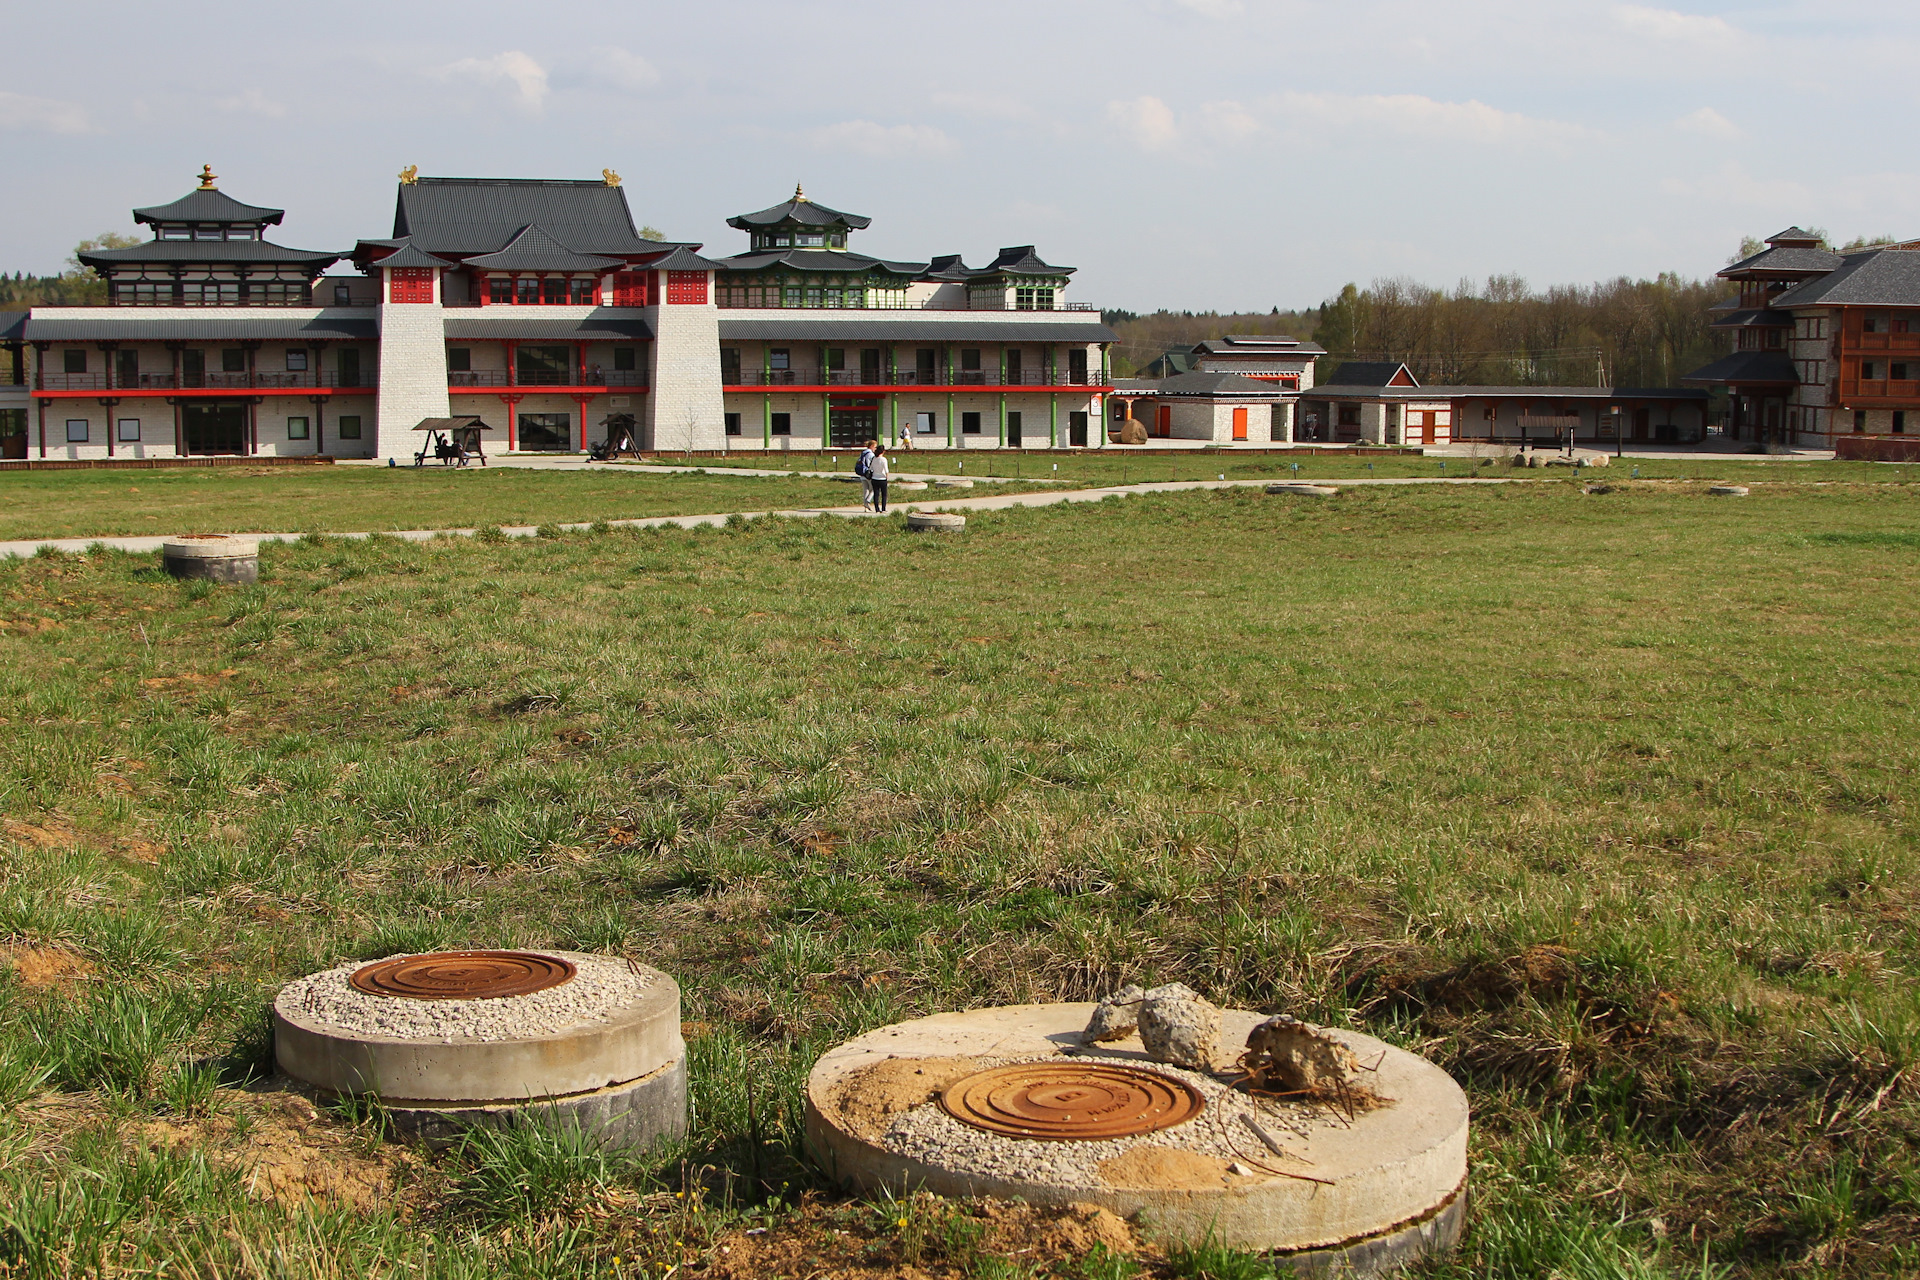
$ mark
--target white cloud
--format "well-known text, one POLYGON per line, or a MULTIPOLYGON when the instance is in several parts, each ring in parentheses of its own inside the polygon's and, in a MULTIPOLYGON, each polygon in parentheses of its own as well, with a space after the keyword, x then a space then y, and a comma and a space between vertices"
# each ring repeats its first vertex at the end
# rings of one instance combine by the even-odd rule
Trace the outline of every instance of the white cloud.
POLYGON ((530 111, 540 112, 549 93, 548 74, 543 66, 522 51, 509 50, 485 59, 473 58, 462 59, 440 68, 434 73, 438 78, 450 81, 471 80, 489 83, 505 82, 512 84, 520 104, 530 111))
POLYGON ((645 58, 621 48, 609 46, 600 50, 595 59, 596 70, 602 78, 627 89, 648 89, 659 83, 661 77, 657 68, 645 58))
POLYGON ((0 90, 0 129, 40 130, 68 134, 86 132, 90 122, 83 108, 75 104, 0 90))
POLYGON ((910 124, 885 125, 858 118, 810 130, 806 136, 812 145, 823 150, 845 150, 875 157, 894 157, 921 154, 943 154, 955 149, 955 141, 936 127, 910 124))
POLYGON ((1214 141, 1241 142, 1263 131, 1267 127, 1250 110, 1238 102, 1218 101, 1203 104, 1199 110, 1197 122, 1190 129, 1191 133, 1214 141))
POLYGON ((1585 126, 1506 111, 1476 100, 1449 102, 1412 94, 1382 95, 1352 95, 1288 92, 1279 99, 1283 111, 1290 116, 1305 116, 1329 127, 1360 125, 1417 137, 1480 143, 1537 143, 1564 142, 1596 138, 1601 135, 1585 126))
POLYGON ((935 92, 929 96, 929 102, 936 106, 968 115, 992 119, 1017 120, 1030 118, 1034 113, 1026 104, 1015 99, 998 95, 945 92, 935 92))
POLYGON ((1621 5, 1613 10, 1616 20, 1629 31, 1641 37, 1663 41, 1716 46, 1723 46, 1737 41, 1742 33, 1719 17, 1683 13, 1673 10, 1637 5, 1621 5))
POLYGON ((1172 146, 1178 140, 1179 132, 1173 111, 1158 97, 1144 96, 1133 100, 1108 102, 1107 118, 1132 138, 1139 145, 1152 151, 1172 146))
POLYGON ((1729 119, 1711 107, 1704 106, 1695 111, 1680 117, 1674 123, 1676 128, 1711 138, 1732 139, 1743 136, 1743 131, 1729 119))
POLYGON ((239 95, 214 100, 213 105, 220 110, 274 118, 283 118, 288 114, 285 106, 268 98, 261 90, 254 88, 245 91, 239 95))

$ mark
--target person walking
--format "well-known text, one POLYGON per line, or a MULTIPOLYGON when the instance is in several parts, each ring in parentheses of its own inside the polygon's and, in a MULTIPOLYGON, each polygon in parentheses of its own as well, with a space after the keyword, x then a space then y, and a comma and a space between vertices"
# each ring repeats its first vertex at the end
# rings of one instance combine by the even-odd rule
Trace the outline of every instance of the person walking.
POLYGON ((869 481, 873 494, 873 509, 884 514, 888 509, 888 485, 890 474, 890 466, 884 445, 875 445, 869 467, 869 481))
POLYGON ((863 511, 872 509, 874 493, 870 467, 879 443, 875 440, 869 438, 855 464, 855 474, 861 478, 863 489, 863 511))

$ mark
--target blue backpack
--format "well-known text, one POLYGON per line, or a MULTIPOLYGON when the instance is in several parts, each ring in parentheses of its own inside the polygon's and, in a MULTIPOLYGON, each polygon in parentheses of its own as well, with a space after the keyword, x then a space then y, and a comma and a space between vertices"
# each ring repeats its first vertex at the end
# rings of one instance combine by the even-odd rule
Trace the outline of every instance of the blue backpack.
POLYGON ((858 476, 865 478, 870 476, 871 472, 870 461, 873 455, 870 450, 864 450, 855 462, 854 473, 858 476))

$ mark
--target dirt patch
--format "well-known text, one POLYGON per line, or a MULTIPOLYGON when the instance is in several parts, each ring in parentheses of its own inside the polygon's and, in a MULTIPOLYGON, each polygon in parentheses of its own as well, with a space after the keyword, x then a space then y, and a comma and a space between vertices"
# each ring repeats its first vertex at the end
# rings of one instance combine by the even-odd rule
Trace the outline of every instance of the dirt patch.
POLYGON ((1081 1276, 1083 1261, 1097 1250, 1136 1257, 1152 1275, 1159 1253, 1139 1240, 1128 1223, 1105 1209, 1085 1204, 1051 1207, 992 1200, 948 1201, 922 1193, 894 1206, 806 1203, 768 1229, 730 1234, 717 1241, 696 1273, 709 1280, 764 1280, 768 1276, 830 1277, 834 1280, 947 1280, 979 1274, 984 1259, 1005 1259, 1018 1263, 1021 1274, 1081 1276))
POLYGON ((66 849, 75 847, 82 841, 79 833, 63 820, 49 819, 40 825, 12 819, 0 819, 0 831, 15 842, 39 849, 66 849))
POLYGON ((1101 1177, 1108 1185, 1116 1187, 1158 1189, 1194 1189, 1226 1185, 1229 1177, 1229 1163, 1218 1158, 1184 1150, 1144 1144, 1099 1164, 1098 1170, 1101 1177))
POLYGON ((1566 947, 1540 943, 1506 958, 1470 961, 1435 971, 1413 956, 1380 966, 1371 976, 1375 985, 1389 997, 1413 1001, 1431 1008, 1453 1011, 1498 1008, 1526 996, 1551 997, 1566 993, 1579 976, 1578 955, 1566 947))
POLYGON ((842 1128, 865 1141, 877 1141, 885 1132, 894 1116, 935 1099, 949 1085, 979 1070, 976 1058, 959 1057, 955 1058, 889 1058, 849 1074, 837 1086, 829 1104, 843 1120, 842 1128))
POLYGON ((115 851, 133 861, 147 865, 157 865, 167 852, 167 847, 163 844, 136 837, 125 837, 115 843, 115 851))
POLYGON ((212 674, 186 673, 175 676, 146 678, 139 682, 142 688, 162 690, 186 687, 205 687, 214 686, 237 675, 237 669, 226 669, 212 674))
POLYGON ((18 983, 27 989, 41 990, 65 987, 84 979, 93 971, 93 965, 82 955, 67 948, 16 946, 0 948, 0 953, 11 966, 18 983))
POLYGON ((234 1091, 219 1091, 215 1114, 200 1118, 156 1120, 140 1126, 137 1133, 152 1146, 170 1149, 192 1147, 205 1153, 212 1162, 242 1173, 250 1196, 287 1205, 313 1200, 367 1212, 392 1202, 422 1162, 411 1148, 367 1141, 362 1134, 334 1122, 308 1099, 296 1093, 250 1094, 234 1091))

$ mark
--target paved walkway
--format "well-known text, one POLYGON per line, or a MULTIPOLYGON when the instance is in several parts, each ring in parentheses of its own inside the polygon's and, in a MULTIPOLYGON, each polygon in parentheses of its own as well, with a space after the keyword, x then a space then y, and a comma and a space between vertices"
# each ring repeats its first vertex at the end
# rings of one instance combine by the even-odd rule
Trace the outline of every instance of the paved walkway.
MULTIPOLYGON (((1112 496, 1265 486, 1274 480, 1156 482, 1073 490, 1015 491, 976 497, 915 497, 894 503, 894 513, 921 510, 965 512, 1051 505, 1066 502, 1096 502, 1112 496)), ((751 520, 768 516, 870 518, 877 514, 855 506, 830 507, 651 517, 607 521, 613 528, 696 527, 723 525, 735 515, 751 520)), ((43 549, 75 553, 98 547, 137 553, 157 552, 170 535, 150 535, 135 537, 115 537, 23 540, 0 542, 0 556, 28 557, 43 549)), ((1536 477, 1483 477, 1465 478, 1412 477, 1399 478, 1316 480, 1312 483, 1345 487, 1408 485, 1481 485, 1529 482, 1536 477)), ((379 534, 418 542, 445 536, 476 536, 477 528, 396 531, 379 534)), ((261 532, 235 535, 265 541, 296 541, 304 534, 261 532)), ((510 537, 536 537, 537 526, 503 526, 501 531, 510 537)), ((593 528, 592 522, 560 524, 562 530, 583 531, 593 528)), ((326 535, 332 537, 365 538, 377 535, 362 531, 326 535)))

